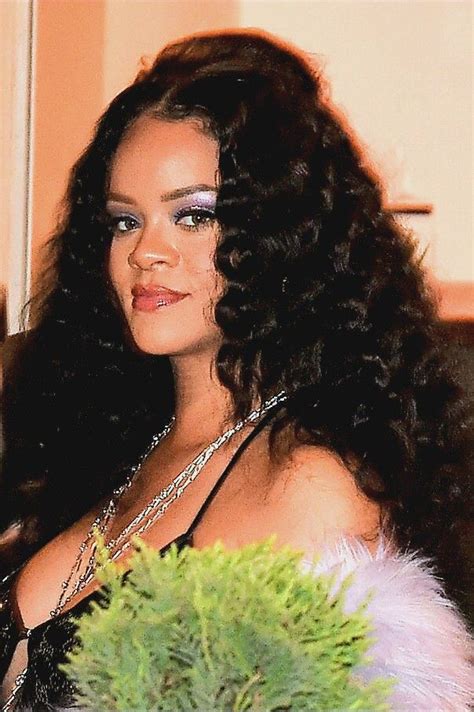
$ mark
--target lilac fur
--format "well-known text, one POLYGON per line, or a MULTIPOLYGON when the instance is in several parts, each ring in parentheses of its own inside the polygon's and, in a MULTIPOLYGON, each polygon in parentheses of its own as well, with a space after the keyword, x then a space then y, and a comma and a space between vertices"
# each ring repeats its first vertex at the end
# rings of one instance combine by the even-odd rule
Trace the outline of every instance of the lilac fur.
POLYGON ((376 553, 372 554, 359 540, 346 538, 324 551, 316 565, 305 559, 303 568, 313 570, 315 574, 328 573, 335 575, 335 591, 349 574, 353 577, 346 593, 346 611, 351 612, 373 592, 366 611, 372 620, 374 641, 369 650, 370 663, 356 671, 358 676, 367 681, 376 677, 395 678, 396 682, 390 701, 394 712, 465 712, 471 709, 474 697, 472 664, 474 652, 473 641, 460 614, 444 594, 441 584, 431 571, 427 560, 414 554, 402 554, 385 541, 381 542, 376 553))

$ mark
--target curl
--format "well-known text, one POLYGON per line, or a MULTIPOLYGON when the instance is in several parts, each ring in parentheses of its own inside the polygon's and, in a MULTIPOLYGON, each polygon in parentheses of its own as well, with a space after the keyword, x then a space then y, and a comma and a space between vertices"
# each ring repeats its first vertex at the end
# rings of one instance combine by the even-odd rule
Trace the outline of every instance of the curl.
POLYGON ((302 441, 331 449, 345 461, 361 490, 386 507, 401 545, 411 545, 437 557, 443 572, 454 559, 448 552, 452 526, 463 513, 470 448, 467 409, 442 343, 441 327, 413 241, 384 208, 382 188, 326 98, 325 85, 318 68, 295 49, 263 33, 240 31, 194 35, 167 46, 110 105, 97 125, 95 136, 71 174, 63 218, 50 245, 51 267, 36 303, 37 320, 5 389, 5 442, 0 522, 5 527, 19 517, 24 523, 25 544, 32 551, 78 518, 119 482, 153 435, 167 420, 175 407, 169 359, 143 355, 134 348, 109 282, 106 268, 111 237, 103 213, 111 162, 121 140, 137 118, 145 113, 170 120, 193 119, 219 142, 219 187, 216 212, 221 232, 214 260, 226 286, 215 308, 215 319, 223 334, 216 362, 219 378, 232 394, 236 418, 246 415, 254 403, 284 388, 289 396, 285 416, 274 424, 272 442, 287 427, 302 441))

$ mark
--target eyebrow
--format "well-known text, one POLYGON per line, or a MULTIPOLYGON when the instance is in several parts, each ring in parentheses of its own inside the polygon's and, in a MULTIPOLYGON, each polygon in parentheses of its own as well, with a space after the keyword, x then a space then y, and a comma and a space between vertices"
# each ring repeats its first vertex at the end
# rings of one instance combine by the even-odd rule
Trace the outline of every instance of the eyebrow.
MULTIPOLYGON (((199 192, 210 192, 217 193, 217 187, 205 184, 196 184, 194 185, 188 186, 170 191, 163 194, 160 199, 161 202, 167 202, 199 192)), ((127 196, 119 193, 111 192, 107 197, 108 199, 126 203, 133 204, 133 200, 127 196)))

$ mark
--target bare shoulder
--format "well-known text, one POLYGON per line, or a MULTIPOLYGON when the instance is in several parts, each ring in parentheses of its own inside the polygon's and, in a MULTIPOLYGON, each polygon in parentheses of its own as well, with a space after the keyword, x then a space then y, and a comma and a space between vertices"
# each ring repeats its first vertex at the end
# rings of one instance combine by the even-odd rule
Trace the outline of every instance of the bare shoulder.
POLYGON ((379 505, 371 500, 359 489, 352 474, 337 455, 323 448, 311 445, 295 444, 286 454, 273 463, 269 478, 271 483, 266 500, 266 507, 270 519, 279 523, 275 528, 280 541, 312 555, 324 545, 336 540, 341 536, 354 536, 364 540, 370 548, 374 548, 380 531, 381 513, 379 505))

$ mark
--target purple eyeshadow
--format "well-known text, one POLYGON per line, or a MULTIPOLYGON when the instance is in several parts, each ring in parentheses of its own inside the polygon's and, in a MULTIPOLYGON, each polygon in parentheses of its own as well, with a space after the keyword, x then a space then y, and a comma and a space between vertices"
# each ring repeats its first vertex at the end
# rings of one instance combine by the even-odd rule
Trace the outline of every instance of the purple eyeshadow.
POLYGON ((209 210, 215 210, 217 198, 217 194, 213 192, 205 191, 207 192, 198 192, 190 196, 187 200, 183 201, 180 205, 180 211, 184 208, 205 208, 209 210))

